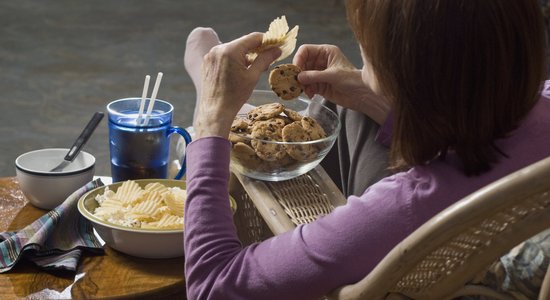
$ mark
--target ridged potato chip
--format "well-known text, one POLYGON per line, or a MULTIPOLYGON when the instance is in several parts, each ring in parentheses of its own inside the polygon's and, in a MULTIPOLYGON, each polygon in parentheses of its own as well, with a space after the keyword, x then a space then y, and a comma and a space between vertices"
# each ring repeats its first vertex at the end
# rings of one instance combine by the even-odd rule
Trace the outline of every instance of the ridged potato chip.
POLYGON ((116 196, 123 204, 125 206, 133 204, 138 201, 141 196, 143 195, 143 191, 141 187, 137 183, 133 181, 125 181, 121 185, 116 192, 116 196))
POLYGON ((297 25, 290 30, 285 16, 284 15, 279 18, 277 18, 271 22, 268 31, 264 33, 262 45, 246 55, 250 62, 256 58, 258 54, 272 47, 279 47, 282 51, 281 55, 274 62, 280 61, 288 57, 295 50, 299 26, 297 25))
POLYGON ((160 183, 151 183, 142 188, 135 182, 130 180, 123 182, 116 192, 109 190, 107 187, 103 193, 96 196, 96 200, 99 204, 94 213, 95 216, 109 222, 125 226, 137 228, 166 229, 183 229, 183 220, 184 206, 186 198, 186 190, 176 187, 167 187, 160 183))
POLYGON ((177 189, 173 188, 171 193, 167 193, 164 200, 165 200, 166 205, 170 208, 171 212, 175 215, 183 217, 184 213, 184 208, 186 196, 186 192, 185 190, 177 189))
POLYGON ((131 214, 142 215, 149 215, 152 220, 154 215, 156 211, 162 207, 162 200, 159 200, 152 199, 141 202, 130 210, 131 214))
POLYGON ((183 224, 184 220, 183 217, 179 217, 172 215, 163 215, 163 216, 159 221, 146 224, 141 226, 144 228, 151 228, 170 229, 176 229, 183 228, 183 224))
MULTIPOLYGON (((116 191, 108 189, 110 187, 105 187, 103 193, 96 194, 95 199, 99 206, 95 208, 93 215, 105 221, 115 224, 133 228, 164 229, 164 230, 175 229, 183 229, 184 219, 184 208, 187 197, 187 193, 185 189, 178 187, 169 187, 157 182, 148 184, 143 188, 134 181, 129 180, 122 183, 116 191)), ((234 200, 230 202, 232 210, 236 211, 234 200)))
POLYGON ((157 191, 161 193, 159 194, 163 194, 167 192, 168 192, 168 188, 162 184, 158 182, 153 182, 155 183, 150 183, 146 185, 144 189, 147 191, 157 191))

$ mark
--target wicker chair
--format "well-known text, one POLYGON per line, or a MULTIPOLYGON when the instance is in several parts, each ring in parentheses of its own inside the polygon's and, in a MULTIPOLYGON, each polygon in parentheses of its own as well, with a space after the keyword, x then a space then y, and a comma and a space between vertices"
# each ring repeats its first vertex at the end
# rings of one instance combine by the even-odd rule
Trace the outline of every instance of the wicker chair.
MULTIPOLYGON (((398 245, 362 280, 355 284, 346 286, 332 293, 328 298, 341 300, 356 299, 450 299, 464 295, 484 295, 497 299, 512 299, 511 297, 483 287, 467 285, 478 273, 484 270, 502 255, 521 242, 550 227, 550 157, 525 168, 481 189, 440 213, 418 229, 398 245)), ((242 196, 236 197, 241 207, 247 207, 256 214, 256 222, 250 226, 253 237, 240 237, 244 240, 258 241, 293 228, 299 224, 311 222, 319 215, 327 214, 336 206, 345 203, 345 199, 321 167, 317 168, 305 175, 285 182, 263 182, 235 175, 232 194, 242 196)), ((550 270, 541 289, 540 299, 550 299, 550 270)))

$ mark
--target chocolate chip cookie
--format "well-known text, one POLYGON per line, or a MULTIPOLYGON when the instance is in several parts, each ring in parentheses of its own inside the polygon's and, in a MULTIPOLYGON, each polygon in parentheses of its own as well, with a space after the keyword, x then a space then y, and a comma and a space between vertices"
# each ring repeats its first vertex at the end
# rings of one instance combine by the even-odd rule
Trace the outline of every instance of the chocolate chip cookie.
POLYGON ((277 66, 270 72, 268 80, 271 88, 281 99, 286 100, 290 100, 295 98, 299 96, 303 91, 303 87, 298 80, 297 77, 301 70, 298 66, 291 64, 283 64, 278 66, 277 66))
POLYGON ((326 134, 324 130, 316 120, 310 117, 306 116, 302 118, 301 123, 302 127, 307 131, 309 131, 312 140, 315 140, 320 139, 326 137, 326 134))
POLYGON ((268 120, 266 121, 259 121, 255 122, 252 128, 251 135, 256 140, 252 140, 251 144, 259 158, 268 161, 274 161, 282 159, 287 154, 284 150, 284 146, 273 142, 282 141, 282 131, 285 126, 284 123, 268 120))
MULTIPOLYGON (((284 127, 282 131, 283 141, 286 142, 298 142, 311 141, 312 139, 311 132, 303 127, 300 121, 297 121, 284 127)), ((304 144, 306 145, 285 145, 285 149, 289 156, 293 158, 298 161, 308 161, 313 159, 317 156, 318 152, 316 148, 312 145, 304 144)))
POLYGON ((284 108, 282 104, 278 103, 270 103, 268 104, 261 105, 257 107, 256 107, 249 111, 247 115, 248 117, 252 122, 261 120, 265 120, 273 118, 281 114, 282 113, 284 108))

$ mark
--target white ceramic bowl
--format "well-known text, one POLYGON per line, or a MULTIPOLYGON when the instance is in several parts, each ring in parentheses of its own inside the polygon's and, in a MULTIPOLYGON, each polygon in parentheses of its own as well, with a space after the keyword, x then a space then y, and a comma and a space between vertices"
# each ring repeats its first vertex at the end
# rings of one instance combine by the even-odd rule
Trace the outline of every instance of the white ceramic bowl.
MULTIPOLYGON (((100 187, 88 192, 79 199, 78 206, 79 212, 87 219, 92 222, 93 227, 108 246, 121 252, 134 256, 144 258, 154 258, 154 259, 179 257, 184 255, 183 242, 183 229, 176 230, 160 229, 143 229, 128 227, 108 222, 93 215, 94 211, 99 205, 95 198, 99 194, 103 194, 106 187, 115 192, 123 182, 118 182, 112 184, 100 187)), ((186 188, 185 181, 168 179, 138 179, 140 180, 133 180, 143 188, 148 184, 154 182, 158 182, 168 187, 178 187, 184 189, 186 188)), ((235 210, 235 200, 231 198, 231 205, 235 210)))
POLYGON ((255 90, 251 97, 239 112, 238 117, 247 118, 247 112, 251 109, 260 105, 277 102, 288 108, 297 112, 303 116, 308 116, 314 118, 325 131, 326 137, 321 139, 303 142, 265 141, 253 138, 247 133, 230 133, 230 140, 235 144, 240 141, 248 145, 252 148, 259 144, 283 151, 298 151, 301 149, 316 149, 315 154, 303 160, 298 161, 287 155, 282 159, 273 161, 266 161, 256 156, 252 157, 246 154, 239 155, 234 147, 231 156, 231 167, 232 171, 236 172, 255 179, 270 181, 278 181, 287 180, 301 175, 306 173, 317 166, 328 153, 333 146, 340 130, 340 123, 337 115, 332 110, 318 102, 323 99, 320 97, 314 101, 301 97, 290 101, 282 100, 272 91, 262 90, 255 90))
POLYGON ((86 152, 81 151, 75 159, 61 172, 50 172, 50 170, 62 162, 69 149, 57 148, 51 148, 32 151, 22 154, 15 160, 16 174, 19 184, 25 196, 33 206, 49 210, 54 208, 60 204, 75 191, 93 179, 95 168, 95 157, 86 152))

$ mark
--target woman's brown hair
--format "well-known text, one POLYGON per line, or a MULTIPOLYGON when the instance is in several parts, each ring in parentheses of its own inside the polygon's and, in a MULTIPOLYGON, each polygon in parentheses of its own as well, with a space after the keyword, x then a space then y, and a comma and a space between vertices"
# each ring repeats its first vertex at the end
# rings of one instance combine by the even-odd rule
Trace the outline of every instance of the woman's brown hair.
POLYGON ((375 74, 381 89, 394 103, 394 130, 390 156, 393 167, 402 168, 425 164, 437 157, 444 157, 450 151, 455 152, 462 161, 464 172, 468 175, 479 174, 489 169, 502 153, 495 145, 496 139, 505 137, 518 127, 521 121, 537 102, 541 84, 546 75, 545 32, 541 10, 536 0, 408 0, 404 1, 386 0, 347 0, 348 20, 375 74))

